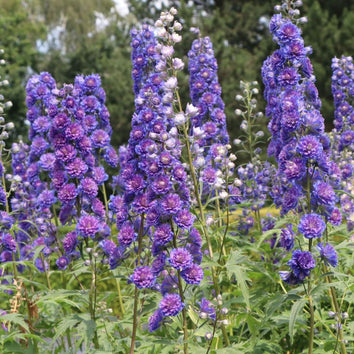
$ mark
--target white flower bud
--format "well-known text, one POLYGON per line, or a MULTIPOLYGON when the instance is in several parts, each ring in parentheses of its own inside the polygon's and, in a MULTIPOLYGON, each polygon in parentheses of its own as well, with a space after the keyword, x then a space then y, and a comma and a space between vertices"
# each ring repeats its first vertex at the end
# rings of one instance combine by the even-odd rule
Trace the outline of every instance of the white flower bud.
POLYGON ((168 58, 172 57, 172 56, 174 52, 174 48, 171 46, 162 46, 161 50, 161 54, 164 58, 168 58))
POLYGON ((237 187, 243 186, 241 185, 243 184, 242 181, 240 179, 236 178, 234 181, 234 185, 237 187))
POLYGON ((199 113, 199 109, 192 104, 188 103, 187 102, 186 109, 186 114, 190 117, 194 117, 199 113))
POLYGON ((235 100, 237 101, 241 101, 243 98, 243 96, 238 94, 238 95, 235 96, 235 100))
POLYGON ((5 104, 5 108, 11 108, 13 105, 14 104, 10 101, 7 101, 5 104))
POLYGON ((171 90, 175 89, 177 86, 177 78, 175 77, 170 77, 165 83, 165 87, 171 90))
POLYGON ((172 14, 173 16, 177 15, 178 12, 176 8, 174 7, 173 7, 169 10, 170 14, 172 14))
POLYGON ((177 21, 175 21, 173 27, 174 30, 177 31, 181 31, 182 29, 182 24, 177 21))
POLYGON ((164 27, 160 27, 162 28, 159 28, 156 34, 157 37, 162 38, 163 38, 167 36, 167 32, 165 28, 164 27))
POLYGON ((200 318, 202 319, 206 319, 208 316, 208 314, 204 312, 200 312, 199 315, 200 318))
POLYGON ((173 42, 176 43, 177 43, 181 42, 182 38, 182 36, 177 33, 173 33, 171 37, 173 42))
POLYGON ((173 58, 172 61, 173 68, 176 70, 183 70, 185 64, 184 63, 180 58, 173 58))
POLYGON ((7 130, 11 130, 15 128, 13 127, 15 127, 13 122, 10 122, 6 124, 5 127, 7 130))
POLYGON ((159 19, 155 22, 155 27, 163 27, 164 26, 162 21, 159 19))
POLYGON ((231 155, 230 153, 229 159, 232 161, 238 160, 237 159, 236 155, 232 153, 231 155))
POLYGON ((221 197, 219 198, 226 199, 228 197, 228 193, 224 190, 225 191, 221 191, 219 195, 221 197))
POLYGON ((210 226, 214 224, 215 222, 215 220, 210 216, 207 217, 205 222, 207 226, 210 226))
POLYGON ((174 121, 176 125, 177 126, 184 125, 182 124, 186 123, 187 119, 184 113, 182 112, 178 113, 177 113, 174 118, 174 121))
POLYGON ((259 93, 259 90, 257 88, 253 88, 251 91, 254 95, 255 93, 255 95, 259 93))
POLYGON ((242 115, 242 111, 239 109, 237 109, 234 111, 236 116, 241 116, 242 115))

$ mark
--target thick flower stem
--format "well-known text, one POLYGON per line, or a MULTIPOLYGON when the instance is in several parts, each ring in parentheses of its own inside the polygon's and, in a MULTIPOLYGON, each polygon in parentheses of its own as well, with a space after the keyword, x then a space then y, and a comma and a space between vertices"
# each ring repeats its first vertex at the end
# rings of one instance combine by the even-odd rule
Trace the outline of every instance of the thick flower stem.
MULTIPOLYGON (((136 334, 138 323, 138 308, 139 296, 138 289, 139 288, 135 287, 134 296, 133 320, 132 336, 131 339, 130 354, 133 354, 134 352, 136 338, 136 334)), ((137 260, 137 264, 139 267, 142 247, 142 243, 144 228, 144 215, 142 215, 141 218, 140 228, 138 236, 138 243, 137 260)))

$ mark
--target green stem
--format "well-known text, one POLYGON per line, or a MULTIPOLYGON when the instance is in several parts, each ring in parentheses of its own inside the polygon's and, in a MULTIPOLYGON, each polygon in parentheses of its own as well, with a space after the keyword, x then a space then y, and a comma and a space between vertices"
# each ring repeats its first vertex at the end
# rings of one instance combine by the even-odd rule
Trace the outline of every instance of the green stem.
MULTIPOLYGON (((91 283, 89 297, 89 305, 91 318, 96 324, 96 311, 97 289, 97 276, 96 259, 93 260, 92 253, 91 251, 90 255, 91 267, 91 283)), ((95 349, 99 349, 99 344, 97 332, 97 328, 95 328, 93 341, 95 348, 95 349)))
MULTIPOLYGON (((308 281, 308 293, 309 303, 310 323, 310 328, 309 341, 309 345, 308 354, 312 354, 313 350, 314 332, 314 310, 313 301, 311 293, 311 273, 310 273, 308 281)), ((312 245, 312 239, 309 239, 309 244, 308 248, 310 253, 311 253, 312 245)))
MULTIPOLYGON (((341 327, 341 309, 339 304, 338 303, 335 288, 332 286, 330 286, 329 293, 329 295, 331 299, 333 310, 337 315, 338 320, 337 321, 338 325, 337 332, 338 330, 338 335, 336 345, 336 349, 338 344, 338 338, 340 345, 342 354, 346 354, 347 353, 345 344, 344 342, 343 331, 341 327)), ((328 284, 332 284, 329 276, 326 276, 326 280, 328 284)), ((328 269, 324 264, 324 272, 328 274, 328 269)))
POLYGON ((123 304, 121 291, 120 284, 120 280, 116 278, 116 285, 117 289, 118 299, 121 315, 124 316, 125 312, 123 304))
MULTIPOLYGON (((183 325, 184 353, 184 354, 188 354, 188 329, 186 311, 185 305, 182 310, 183 325)), ((179 293, 182 303, 185 303, 185 300, 182 285, 182 280, 180 275, 180 271, 179 270, 177 271, 178 285, 179 293)), ((173 241, 174 247, 177 248, 177 237, 175 232, 174 231, 173 241)), ((172 221, 171 219, 171 223, 172 225, 172 221)))
MULTIPOLYGON (((188 159, 188 162, 190 169, 194 190, 195 196, 197 200, 203 234, 207 242, 208 249, 210 258, 213 259, 214 256, 211 241, 208 233, 206 227, 205 219, 204 210, 201 198, 199 192, 197 179, 193 163, 188 134, 186 127, 184 125, 183 129, 188 159)), ((218 278, 216 273, 216 269, 213 265, 211 268, 212 277, 216 296, 220 295, 220 291, 218 283, 218 278)), ((226 346, 230 346, 230 342, 228 336, 225 326, 222 323, 221 327, 226 346)), ((178 91, 177 93, 178 101, 180 101, 179 98, 178 91)))
MULTIPOLYGON (((135 285, 134 298, 133 320, 132 336, 131 339, 130 354, 133 354, 134 352, 138 322, 138 308, 139 296, 138 289, 135 285)), ((141 217, 141 219, 140 228, 138 236, 138 243, 137 262, 137 266, 139 266, 142 247, 142 243, 144 228, 144 213, 141 217)))
POLYGON ((42 262, 46 277, 48 289, 51 290, 52 290, 50 280, 50 276, 48 271, 45 265, 45 261, 43 253, 40 253, 40 255, 42 262))

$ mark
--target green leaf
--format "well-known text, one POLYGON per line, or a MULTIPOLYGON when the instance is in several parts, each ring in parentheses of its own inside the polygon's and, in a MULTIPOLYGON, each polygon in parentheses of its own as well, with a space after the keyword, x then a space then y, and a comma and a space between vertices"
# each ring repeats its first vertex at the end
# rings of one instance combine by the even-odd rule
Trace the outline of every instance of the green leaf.
POLYGON ((7 314, 0 316, 1 322, 8 322, 21 326, 27 332, 29 332, 29 328, 27 323, 25 321, 23 315, 22 315, 18 313, 14 313, 10 314, 7 314))
POLYGON ((53 338, 53 342, 54 342, 61 336, 66 332, 66 330, 70 329, 74 327, 80 322, 81 322, 81 318, 76 314, 74 315, 69 315, 63 318, 55 329, 55 334, 53 338))
POLYGON ((291 344, 293 344, 294 330, 296 319, 299 314, 303 309, 307 301, 305 299, 301 299, 299 300, 293 304, 290 315, 289 322, 289 332, 290 340, 291 344))
POLYGON ((243 297, 245 301, 248 308, 250 308, 249 292, 247 282, 248 279, 244 268, 238 264, 243 263, 245 263, 246 257, 241 254, 240 252, 236 251, 232 251, 230 255, 229 259, 225 265, 228 275, 230 278, 233 274, 235 275, 243 297))

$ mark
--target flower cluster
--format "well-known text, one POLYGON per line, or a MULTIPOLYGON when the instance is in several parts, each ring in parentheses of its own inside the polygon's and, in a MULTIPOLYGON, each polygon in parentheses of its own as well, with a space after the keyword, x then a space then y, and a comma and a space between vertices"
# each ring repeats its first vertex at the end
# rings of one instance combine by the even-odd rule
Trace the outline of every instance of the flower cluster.
POLYGON ((186 182, 187 174, 180 160, 181 154, 181 144, 178 137, 172 105, 174 98, 174 92, 177 87, 177 78, 167 74, 171 62, 173 73, 183 68, 183 62, 177 58, 173 58, 174 46, 180 39, 178 32, 181 28, 181 24, 174 20, 175 9, 171 9, 168 13, 163 13, 156 23, 158 44, 152 28, 144 25, 141 31, 133 30, 132 35, 132 54, 134 87, 136 95, 135 102, 136 109, 132 119, 132 128, 128 144, 123 153, 121 168, 117 181, 123 193, 111 197, 109 205, 116 218, 119 246, 113 245, 109 261, 112 267, 117 265, 116 258, 133 249, 133 245, 137 243, 137 267, 130 278, 137 288, 154 288, 160 290, 163 296, 158 308, 149 320, 149 331, 155 331, 166 316, 176 316, 184 307, 181 293, 176 293, 180 287, 172 286, 183 280, 188 284, 199 284, 203 277, 203 271, 199 265, 201 261, 201 239, 199 233, 193 228, 194 216, 189 212, 190 198, 186 182), (145 257, 141 256, 141 250, 151 253, 153 259, 151 263, 145 263, 145 257), (145 80, 140 79, 144 72, 145 80))
MULTIPOLYGON (((325 226, 325 220, 332 221, 332 213, 337 210, 335 206, 337 199, 332 185, 338 182, 338 167, 330 158, 330 141, 324 130, 324 120, 319 111, 321 103, 314 83, 315 79, 311 63, 307 55, 311 53, 311 48, 305 47, 298 24, 304 22, 303 18, 297 19, 299 12, 297 8, 298 2, 288 1, 278 8, 284 13, 273 16, 270 22, 270 31, 275 42, 279 45, 279 49, 266 59, 262 68, 262 74, 265 87, 265 97, 267 101, 266 113, 271 119, 268 126, 272 136, 268 149, 268 154, 274 156, 279 164, 276 178, 280 181, 277 191, 273 191, 275 204, 281 207, 281 213, 285 214, 292 210, 304 213, 300 221, 298 230, 309 242, 309 250, 312 251, 311 247, 313 238, 321 239, 325 226)), ((316 265, 311 253, 295 250, 291 259, 288 263, 292 269, 290 273, 282 274, 282 278, 290 284, 301 282, 310 274, 310 270, 316 265)))
POLYGON ((353 108, 354 100, 354 66, 352 57, 346 57, 342 56, 341 59, 335 58, 332 59, 332 68, 333 72, 332 79, 332 92, 334 99, 335 111, 334 128, 331 135, 332 139, 332 154, 333 158, 337 163, 341 173, 341 187, 346 193, 341 196, 340 202, 342 211, 347 220, 347 226, 350 231, 354 229, 354 200, 349 196, 354 195, 354 112, 353 108))

